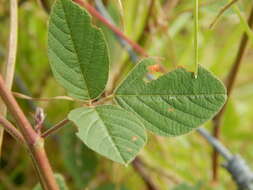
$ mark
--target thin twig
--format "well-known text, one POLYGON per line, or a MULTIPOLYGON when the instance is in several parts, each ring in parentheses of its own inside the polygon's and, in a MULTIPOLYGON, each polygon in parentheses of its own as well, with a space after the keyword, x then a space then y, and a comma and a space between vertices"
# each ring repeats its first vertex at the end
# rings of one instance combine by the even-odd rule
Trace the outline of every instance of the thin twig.
MULTIPOLYGON (((241 40, 239 49, 237 53, 236 59, 235 59, 232 67, 229 73, 226 81, 227 93, 228 97, 230 97, 236 80, 239 72, 240 67, 242 63, 243 58, 246 52, 246 50, 249 40, 249 38, 246 32, 244 32, 242 37, 241 40)), ((214 127, 213 132, 214 138, 215 136, 218 140, 220 136, 220 127, 222 119, 223 116, 226 108, 226 104, 225 104, 219 113, 214 117, 213 122, 214 127)), ((212 160, 213 174, 213 181, 217 181, 218 177, 218 151, 217 153, 214 149, 212 160)), ((249 18, 248 20, 248 24, 250 28, 253 28, 253 6, 252 6, 249 18)))
POLYGON ((9 134, 18 142, 24 145, 25 145, 25 141, 23 135, 4 117, 0 114, 0 123, 9 134))
POLYGON ((199 33, 198 35, 199 27, 199 0, 195 0, 194 18, 194 52, 195 64, 194 77, 197 78, 198 72, 199 56, 199 33))
POLYGON ((64 100, 73 101, 80 102, 84 103, 85 101, 80 100, 67 96, 59 96, 44 98, 36 98, 28 96, 27 95, 16 92, 12 92, 13 95, 17 98, 28 100, 39 101, 47 101, 60 100, 64 100))
POLYGON ((50 128, 41 135, 42 138, 47 138, 49 136, 53 134, 57 131, 63 127, 69 122, 71 122, 67 119, 65 119, 61 121, 52 127, 50 128))
MULTIPOLYGON (((5 83, 7 88, 10 89, 12 88, 13 78, 14 78, 15 66, 17 49, 18 27, 18 1, 16 0, 11 0, 10 3, 10 26, 9 43, 9 47, 6 65, 5 66, 4 77, 5 75, 5 83)), ((6 116, 7 111, 6 107, 4 103, 0 101, 0 113, 4 116, 6 116)), ((0 129, 0 156, 1 154, 3 140, 4 130, 1 126, 0 129)))
POLYGON ((80 0, 72 0, 75 2, 86 9, 89 13, 100 21, 109 28, 116 34, 129 43, 132 47, 134 49, 141 55, 145 57, 149 56, 148 55, 142 47, 133 41, 129 38, 121 31, 114 25, 109 22, 101 15, 100 14, 97 10, 88 3, 84 1, 80 0))
POLYGON ((147 190, 158 190, 158 189, 154 183, 151 177, 150 176, 150 175, 145 169, 143 166, 142 160, 138 157, 136 157, 134 161, 133 160, 132 165, 134 168, 138 173, 141 177, 145 183, 147 187, 147 190))
POLYGON ((221 9, 218 14, 212 22, 209 27, 211 30, 213 28, 218 21, 221 16, 222 16, 225 11, 229 9, 232 5, 238 1, 239 0, 234 0, 230 2, 223 7, 221 9))

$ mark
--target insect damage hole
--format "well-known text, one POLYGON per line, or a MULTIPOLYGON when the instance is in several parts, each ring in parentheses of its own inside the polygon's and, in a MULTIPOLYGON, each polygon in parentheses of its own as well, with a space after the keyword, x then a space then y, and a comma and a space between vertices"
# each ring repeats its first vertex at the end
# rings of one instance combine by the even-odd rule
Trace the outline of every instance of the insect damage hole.
POLYGON ((144 76, 143 81, 146 83, 153 81, 151 80, 156 80, 160 77, 166 73, 166 71, 164 67, 162 66, 164 65, 158 64, 153 64, 155 65, 151 65, 147 67, 147 71, 148 71, 146 75, 144 76))

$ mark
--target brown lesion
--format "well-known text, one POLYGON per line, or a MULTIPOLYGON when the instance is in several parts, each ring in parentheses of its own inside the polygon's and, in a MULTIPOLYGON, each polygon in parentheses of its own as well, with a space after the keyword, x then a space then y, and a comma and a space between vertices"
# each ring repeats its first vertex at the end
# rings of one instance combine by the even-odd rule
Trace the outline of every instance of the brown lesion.
POLYGON ((168 110, 168 112, 174 112, 176 110, 172 107, 169 107, 168 110))
POLYGON ((137 136, 133 136, 132 139, 133 143, 134 142, 138 140, 138 137, 137 136))

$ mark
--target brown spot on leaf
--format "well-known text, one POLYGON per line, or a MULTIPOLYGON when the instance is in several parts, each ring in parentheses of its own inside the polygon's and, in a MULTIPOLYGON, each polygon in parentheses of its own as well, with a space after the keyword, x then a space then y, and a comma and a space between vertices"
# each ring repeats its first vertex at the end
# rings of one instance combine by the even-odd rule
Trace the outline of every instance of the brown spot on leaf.
POLYGON ((127 148, 128 153, 129 152, 130 152, 134 151, 130 148, 127 148))
POLYGON ((155 64, 150 66, 149 65, 148 70, 150 73, 154 73, 159 72, 160 73, 164 73, 164 69, 162 65, 160 64, 155 64))
POLYGON ((137 136, 133 136, 132 139, 132 141, 135 141, 133 142, 137 141, 138 137, 137 136))
POLYGON ((169 107, 171 108, 168 108, 169 113, 170 112, 174 112, 175 110, 176 109, 169 107))

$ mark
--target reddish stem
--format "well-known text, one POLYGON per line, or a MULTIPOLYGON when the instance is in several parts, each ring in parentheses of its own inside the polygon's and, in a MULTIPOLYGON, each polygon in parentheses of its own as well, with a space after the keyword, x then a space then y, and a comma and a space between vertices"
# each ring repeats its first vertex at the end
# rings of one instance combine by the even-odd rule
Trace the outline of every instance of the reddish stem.
POLYGON ((0 123, 4 128, 13 138, 17 140, 17 142, 22 143, 20 144, 25 144, 25 141, 21 133, 6 119, 0 114, 0 123))
POLYGON ((59 190, 58 186, 55 180, 53 172, 44 149, 44 141, 33 129, 33 128, 16 101, 12 94, 10 90, 8 90, 1 75, 0 76, 0 95, 2 99, 6 105, 8 109, 15 119, 17 123, 29 149, 30 150, 33 161, 38 173, 42 185, 44 189, 49 190, 59 190))
POLYGON ((91 15, 95 17, 103 23, 109 28, 117 35, 121 38, 125 40, 129 45, 131 45, 134 50, 140 54, 145 57, 148 57, 148 55, 142 47, 135 42, 130 39, 121 31, 115 26, 106 20, 95 8, 88 3, 81 0, 72 0, 75 2, 86 9, 91 15))

